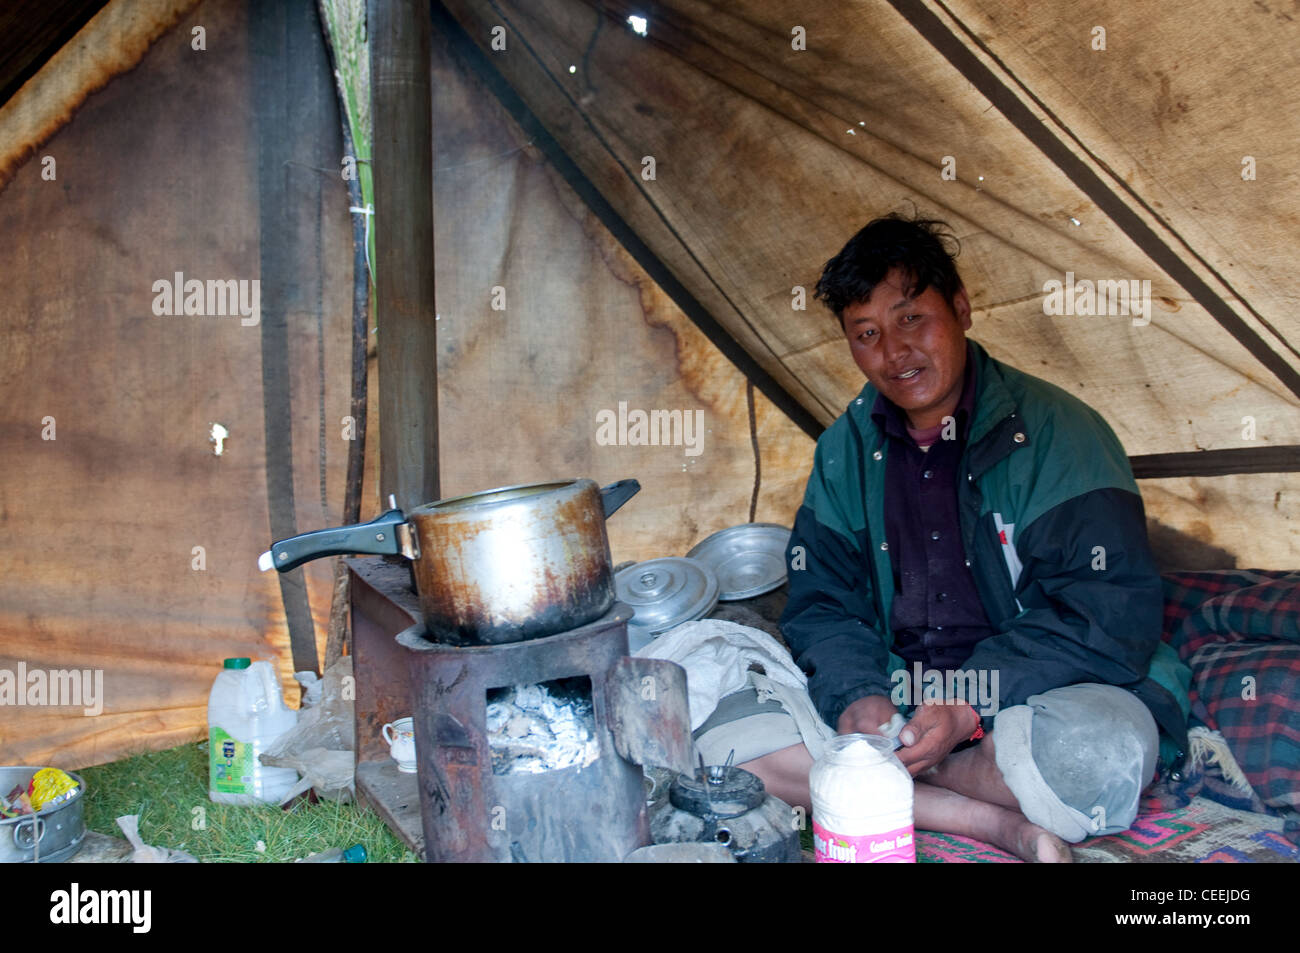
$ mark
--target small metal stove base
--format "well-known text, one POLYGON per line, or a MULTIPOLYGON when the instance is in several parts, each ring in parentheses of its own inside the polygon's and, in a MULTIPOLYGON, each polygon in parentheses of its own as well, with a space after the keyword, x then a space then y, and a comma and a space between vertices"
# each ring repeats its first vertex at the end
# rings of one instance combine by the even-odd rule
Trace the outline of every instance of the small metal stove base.
POLYGON ((428 641, 417 624, 396 639, 408 654, 413 695, 418 774, 427 860, 443 862, 619 862, 632 850, 650 843, 642 768, 621 757, 616 748, 611 696, 619 683, 611 681, 627 651, 628 606, 619 604, 594 623, 556 635, 506 645, 458 647, 428 641), (594 715, 593 734, 600 753, 592 763, 535 774, 494 774, 485 719, 486 690, 516 684, 531 685, 577 676, 589 678, 594 715))

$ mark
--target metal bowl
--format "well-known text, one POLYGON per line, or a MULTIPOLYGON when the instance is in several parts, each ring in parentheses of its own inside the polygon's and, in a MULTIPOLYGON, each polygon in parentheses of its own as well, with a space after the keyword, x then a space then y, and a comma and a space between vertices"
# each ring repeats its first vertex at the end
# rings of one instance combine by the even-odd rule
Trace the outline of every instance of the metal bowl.
MULTIPOLYGON (((0 862, 33 862, 39 846, 39 862, 52 863, 66 860, 75 854, 84 840, 86 832, 83 807, 86 784, 83 777, 74 772, 66 771, 78 784, 74 797, 54 805, 49 805, 34 814, 0 820, 0 862)), ((0 766, 0 793, 6 794, 17 785, 27 786, 40 767, 24 766, 0 766)))
POLYGON ((731 601, 751 598, 779 588, 787 578, 785 554, 791 532, 789 528, 777 524, 763 523, 749 523, 728 528, 713 534, 692 548, 686 556, 709 566, 718 578, 720 588, 719 601, 731 601))

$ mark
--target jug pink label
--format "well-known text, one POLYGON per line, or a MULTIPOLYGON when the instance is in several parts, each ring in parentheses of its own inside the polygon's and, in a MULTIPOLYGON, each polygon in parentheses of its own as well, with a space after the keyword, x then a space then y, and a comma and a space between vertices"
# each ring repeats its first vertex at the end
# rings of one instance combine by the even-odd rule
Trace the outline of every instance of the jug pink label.
POLYGON ((914 829, 912 824, 892 831, 863 835, 840 835, 823 828, 814 818, 813 825, 813 837, 816 863, 869 863, 876 862, 915 863, 914 829))

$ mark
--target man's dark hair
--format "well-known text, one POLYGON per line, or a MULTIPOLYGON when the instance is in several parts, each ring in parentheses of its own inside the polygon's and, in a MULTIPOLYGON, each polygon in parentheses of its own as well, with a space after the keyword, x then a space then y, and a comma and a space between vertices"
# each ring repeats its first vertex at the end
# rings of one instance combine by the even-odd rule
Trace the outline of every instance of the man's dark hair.
POLYGON ((909 296, 918 296, 933 285, 952 306, 955 294, 963 286, 954 261, 960 250, 960 244, 947 224, 938 220, 907 219, 896 212, 870 222, 851 238, 841 251, 827 262, 815 289, 815 298, 825 303, 842 322, 844 309, 869 298, 875 288, 894 267, 901 267, 907 277, 909 296))

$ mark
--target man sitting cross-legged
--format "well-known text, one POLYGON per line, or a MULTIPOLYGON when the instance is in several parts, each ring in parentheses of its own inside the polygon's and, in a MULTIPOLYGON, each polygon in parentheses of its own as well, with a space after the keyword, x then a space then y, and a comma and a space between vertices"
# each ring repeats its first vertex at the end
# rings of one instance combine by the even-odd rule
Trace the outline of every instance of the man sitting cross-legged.
MULTIPOLYGON (((909 715, 897 754, 915 778, 915 827, 972 836, 1032 861, 1069 862, 1067 842, 1124 830, 1134 821, 1140 793, 1156 776, 1158 754, 1171 763, 1186 745, 1187 669, 1160 639, 1162 587, 1147 544, 1143 505, 1122 447, 1102 417, 1069 393, 997 361, 967 336, 972 311, 941 224, 889 217, 869 223, 825 266, 816 295, 834 312, 867 385, 818 441, 813 467, 787 552, 791 595, 780 625, 820 718, 839 732, 880 733, 901 705, 909 715), (942 697, 913 683, 919 671, 927 684, 989 686, 996 698, 942 697)), ((726 698, 695 734, 707 761, 722 760, 731 746, 781 799, 811 808, 807 775, 813 759, 797 733, 778 730, 780 710, 750 690, 726 698)))

